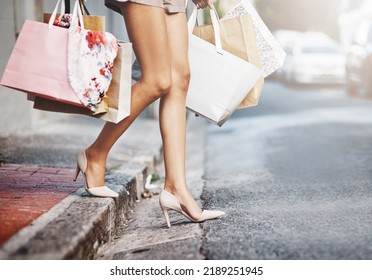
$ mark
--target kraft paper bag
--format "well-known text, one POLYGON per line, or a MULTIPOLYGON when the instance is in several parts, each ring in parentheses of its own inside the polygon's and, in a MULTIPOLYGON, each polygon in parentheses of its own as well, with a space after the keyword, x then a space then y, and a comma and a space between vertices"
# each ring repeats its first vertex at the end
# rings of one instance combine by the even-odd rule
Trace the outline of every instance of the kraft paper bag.
POLYGON ((85 115, 92 117, 99 118, 110 122, 117 123, 130 115, 131 97, 131 75, 132 53, 132 44, 125 42, 119 42, 119 47, 118 54, 114 62, 113 77, 111 84, 105 98, 105 101, 108 105, 107 112, 99 114, 93 114, 89 109, 62 103, 53 100, 49 100, 44 98, 36 97, 34 101, 34 108, 37 109, 47 111, 85 115))
MULTIPOLYGON (((243 15, 223 20, 219 20, 220 33, 222 46, 224 50, 233 54, 251 63, 261 70, 262 68, 258 52, 252 20, 250 15, 243 15)), ((244 108, 258 105, 264 82, 264 77, 261 76, 251 91, 247 95, 238 108, 244 108)), ((215 45, 215 38, 212 24, 201 26, 196 26, 193 31, 193 34, 215 45)))

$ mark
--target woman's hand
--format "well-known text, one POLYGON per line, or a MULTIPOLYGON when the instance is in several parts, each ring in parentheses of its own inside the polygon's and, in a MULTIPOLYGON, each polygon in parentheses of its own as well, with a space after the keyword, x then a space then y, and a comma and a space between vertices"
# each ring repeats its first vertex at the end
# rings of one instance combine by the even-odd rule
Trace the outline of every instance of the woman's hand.
POLYGON ((208 6, 211 8, 213 7, 212 0, 192 0, 195 5, 200 9, 204 9, 205 8, 208 6))

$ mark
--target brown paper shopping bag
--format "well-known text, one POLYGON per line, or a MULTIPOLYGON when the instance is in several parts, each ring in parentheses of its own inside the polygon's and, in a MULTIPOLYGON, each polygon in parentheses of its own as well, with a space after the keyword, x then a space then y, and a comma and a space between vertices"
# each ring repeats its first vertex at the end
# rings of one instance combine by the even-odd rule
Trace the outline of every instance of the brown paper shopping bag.
MULTIPOLYGON (((221 40, 223 49, 251 63, 260 69, 262 68, 257 48, 254 30, 251 17, 247 15, 240 16, 224 20, 219 20, 221 40)), ((248 94, 238 108, 242 108, 254 106, 258 104, 264 82, 264 78, 262 76, 258 81, 255 86, 248 94)), ((193 34, 215 45, 214 33, 212 24, 201 26, 196 26, 193 31, 193 34)))
POLYGON ((124 119, 126 117, 130 115, 131 95, 131 74, 132 52, 132 44, 130 43, 119 42, 119 47, 118 54, 114 62, 113 77, 110 87, 106 95, 105 100, 108 105, 107 112, 99 114, 93 114, 89 109, 75 106, 41 98, 37 96, 34 101, 34 108, 41 110, 55 112, 77 114, 85 115, 105 120, 110 122, 117 123, 124 119))

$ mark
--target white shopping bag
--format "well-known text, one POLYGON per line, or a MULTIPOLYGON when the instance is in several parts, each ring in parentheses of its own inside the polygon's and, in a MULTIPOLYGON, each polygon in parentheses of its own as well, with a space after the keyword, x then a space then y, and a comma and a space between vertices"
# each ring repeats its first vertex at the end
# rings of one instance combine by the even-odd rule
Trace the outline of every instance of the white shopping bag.
POLYGON ((214 10, 210 10, 215 36, 216 46, 192 34, 192 31, 196 23, 197 9, 195 8, 188 22, 189 36, 189 59, 191 75, 190 83, 186 101, 187 108, 199 115, 204 117, 216 124, 220 126, 229 118, 256 83, 262 75, 262 71, 250 63, 222 49, 218 21, 214 10))

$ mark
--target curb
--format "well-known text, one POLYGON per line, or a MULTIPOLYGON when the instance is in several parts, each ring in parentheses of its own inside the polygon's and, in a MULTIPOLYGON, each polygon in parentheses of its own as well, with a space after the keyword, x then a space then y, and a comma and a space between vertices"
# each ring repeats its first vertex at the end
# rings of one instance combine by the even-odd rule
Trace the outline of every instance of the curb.
MULTIPOLYGON (((134 212, 129 214, 130 221, 128 225, 120 231, 113 241, 100 248, 97 255, 97 259, 102 260, 198 260, 205 259, 200 250, 203 238, 203 225, 191 222, 186 218, 178 213, 170 211, 169 215, 172 225, 170 229, 168 227, 162 211, 159 206, 159 192, 155 191, 154 195, 151 198, 142 200, 134 212)), ((204 165, 205 159, 205 145, 207 129, 207 122, 193 117, 187 120, 186 171, 186 178, 189 189, 200 206, 202 203, 202 194, 205 183, 204 175, 205 173, 204 165)), ((157 170, 161 178, 165 177, 165 171, 162 164, 158 165, 157 170)), ((162 182, 155 183, 155 185, 161 186, 162 182)))
MULTIPOLYGON (((119 193, 119 198, 101 198, 93 197, 86 193, 84 187, 78 189, 10 238, 0 249, 0 259, 7 260, 18 259, 22 260, 39 259, 50 260, 73 259, 95 259, 99 247, 113 240, 115 236, 128 222, 128 217, 136 205, 145 189, 145 183, 147 176, 155 170, 155 165, 162 159, 162 149, 159 133, 154 121, 144 121, 140 120, 138 125, 132 128, 123 141, 118 143, 111 153, 111 158, 108 162, 108 170, 105 179, 107 186, 119 193)), ((70 123, 60 124, 57 135, 53 123, 37 131, 41 135, 47 135, 47 149, 44 154, 46 158, 41 160, 50 166, 64 166, 71 170, 70 160, 74 154, 93 139, 99 129, 87 122, 84 129, 70 123), (53 149, 58 149, 59 153, 52 159, 65 157, 69 159, 68 163, 50 162, 50 154, 53 149), (60 135, 67 135, 67 139, 79 139, 79 143, 72 142, 68 147, 62 146, 64 138, 58 142, 60 135)), ((38 151, 40 145, 46 145, 42 142, 34 142, 33 146, 27 147, 27 152, 33 152, 38 151)), ((29 141, 27 135, 19 142, 10 147, 16 149, 19 145, 23 146, 25 141, 29 141)), ((22 155, 18 158, 16 153, 14 158, 23 161, 22 155)), ((26 165, 31 164, 24 160, 26 165)))
POLYGON ((128 214, 132 212, 139 198, 138 195, 144 191, 145 177, 153 172, 153 167, 160 156, 161 148, 158 155, 154 155, 149 162, 128 162, 113 171, 106 176, 107 186, 120 193, 117 199, 107 198, 100 198, 92 197, 85 192, 84 188, 81 188, 55 206, 27 227, 23 229, 10 239, 3 247, 0 252, 0 259, 94 259, 98 250, 102 245, 112 241, 117 232, 128 222, 128 214), (122 182, 121 186, 114 182, 122 182))

